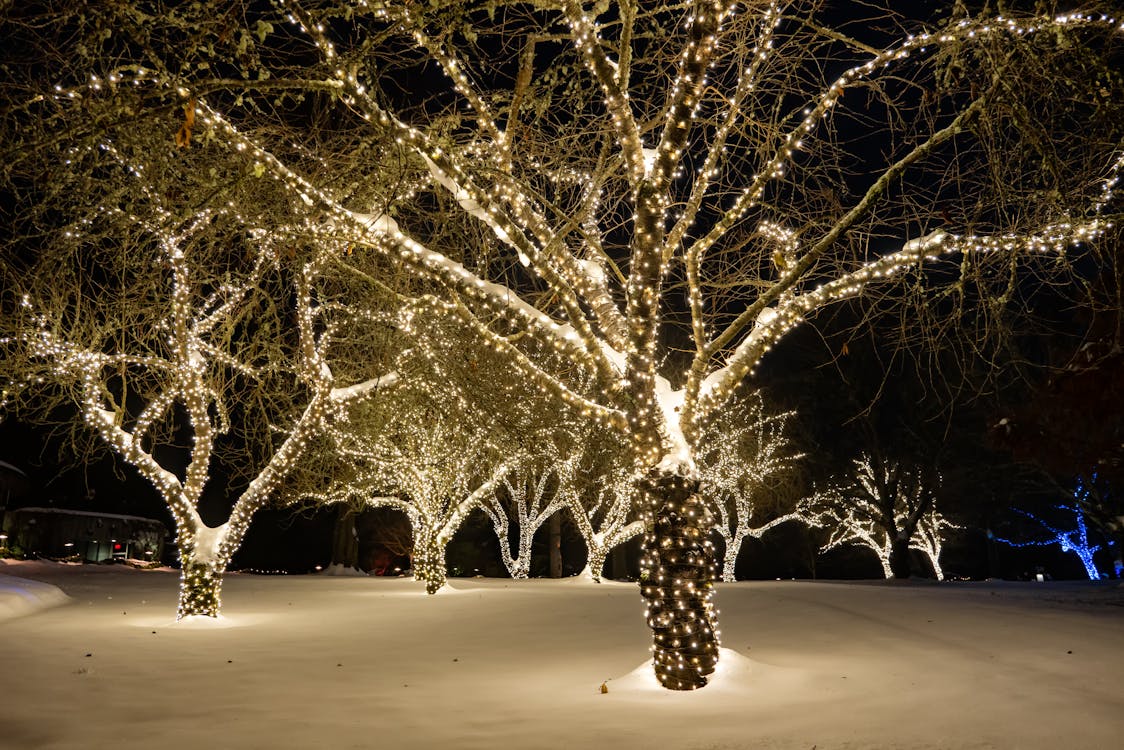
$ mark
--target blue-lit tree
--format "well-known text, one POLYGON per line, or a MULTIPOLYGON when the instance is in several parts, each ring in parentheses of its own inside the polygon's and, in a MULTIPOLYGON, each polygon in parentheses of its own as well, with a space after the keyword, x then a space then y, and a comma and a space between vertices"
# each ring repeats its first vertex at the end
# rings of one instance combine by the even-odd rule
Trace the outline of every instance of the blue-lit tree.
POLYGON ((1082 506, 1088 499, 1091 490, 1083 477, 1079 477, 1073 495, 1074 503, 1056 506, 1056 510, 1072 514, 1075 526, 1068 528, 1063 528, 1053 525, 1040 517, 1026 511, 1015 509, 1016 512, 1034 521, 1050 534, 1049 539, 1018 542, 996 536, 996 540, 1014 547, 1041 546, 1059 545, 1063 552, 1073 552, 1079 557, 1089 578, 1098 581, 1102 576, 1095 565, 1094 556, 1102 547, 1097 544, 1092 544, 1082 506))

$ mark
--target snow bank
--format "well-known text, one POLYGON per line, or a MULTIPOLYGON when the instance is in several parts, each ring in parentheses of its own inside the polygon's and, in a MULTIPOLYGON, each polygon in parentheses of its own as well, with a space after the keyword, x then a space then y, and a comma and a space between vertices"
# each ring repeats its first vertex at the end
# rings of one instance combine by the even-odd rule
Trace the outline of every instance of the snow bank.
POLYGON ((0 623, 13 618, 35 613, 67 602, 70 598, 56 586, 36 581, 0 574, 0 623))
POLYGON ((318 575, 329 576, 360 577, 366 577, 367 573, 353 567, 346 566, 341 563, 327 565, 323 570, 318 571, 318 575))

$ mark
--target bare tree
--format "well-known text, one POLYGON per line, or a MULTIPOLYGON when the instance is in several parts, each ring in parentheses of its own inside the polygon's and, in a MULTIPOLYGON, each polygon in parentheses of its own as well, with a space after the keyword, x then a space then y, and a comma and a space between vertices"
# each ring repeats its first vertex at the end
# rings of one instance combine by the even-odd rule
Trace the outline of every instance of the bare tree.
POLYGON ((802 455, 795 452, 787 434, 787 424, 796 412, 767 414, 760 392, 755 392, 732 403, 729 409, 714 421, 704 437, 705 443, 699 459, 703 495, 715 529, 726 543, 721 577, 723 581, 734 582, 736 561, 746 536, 760 539, 765 532, 783 523, 804 520, 796 508, 798 496, 790 473, 802 455))
POLYGON ((527 578, 530 574, 532 545, 535 533, 554 515, 565 508, 565 495, 559 492, 559 476, 567 472, 567 462, 577 461, 575 457, 561 458, 548 445, 540 443, 535 453, 517 457, 510 473, 503 478, 502 484, 481 506, 492 522, 500 546, 501 558, 512 578, 527 578), (515 533, 514 552, 510 538, 513 529, 515 533))
POLYGON ((705 429, 772 346, 802 320, 838 300, 862 297, 873 315, 936 287, 946 294, 941 305, 916 307, 902 336, 933 335, 979 298, 983 312, 1000 310, 1009 285, 1062 279, 1071 247, 1094 242, 1112 221, 1117 175, 1121 168, 1117 20, 1096 15, 959 16, 927 26, 885 12, 844 20, 819 3, 725 2, 585 4, 580 1, 434 3, 285 0, 277 13, 257 5, 233 14, 217 2, 146 14, 129 5, 91 11, 79 3, 48 29, 11 12, 13 49, 51 56, 56 81, 32 80, 11 120, 19 136, 0 153, 8 157, 102 129, 115 118, 165 123, 179 111, 178 143, 217 140, 246 154, 260 174, 322 213, 307 234, 361 256, 380 255, 445 288, 432 307, 465 322, 510 363, 510 377, 531 383, 628 439, 644 498, 645 547, 641 586, 655 643, 655 671, 666 688, 703 687, 719 656, 711 587, 717 572, 705 526, 696 457, 705 429), (413 172, 375 213, 353 186, 371 178, 384 161, 368 147, 375 138, 392 140, 413 172), (300 157, 309 152, 328 165, 350 164, 347 178, 325 181, 300 157), (131 111, 100 105, 106 90, 129 87, 131 111))
POLYGON ((944 578, 939 561, 943 532, 955 526, 941 515, 936 507, 936 496, 940 486, 940 474, 934 470, 900 461, 888 460, 877 454, 866 454, 854 460, 851 470, 828 488, 817 492, 802 505, 802 512, 811 524, 829 530, 829 537, 821 551, 845 545, 855 544, 869 548, 879 557, 885 577, 906 578, 910 573, 910 549, 917 549, 927 557, 937 579, 944 578))
POLYGON ((634 470, 630 458, 620 445, 598 430, 590 430, 585 435, 586 449, 578 462, 568 462, 559 468, 560 493, 564 495, 568 512, 587 547, 587 564, 581 574, 599 583, 608 554, 616 547, 643 533, 643 524, 638 518, 634 470))

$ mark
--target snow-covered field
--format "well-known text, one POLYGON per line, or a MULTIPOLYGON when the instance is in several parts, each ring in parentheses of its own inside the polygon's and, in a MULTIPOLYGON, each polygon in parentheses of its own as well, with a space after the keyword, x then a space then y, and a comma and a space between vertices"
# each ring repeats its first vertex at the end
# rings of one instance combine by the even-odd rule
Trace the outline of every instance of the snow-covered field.
POLYGON ((1124 747, 1124 591, 1113 583, 979 584, 756 582, 719 586, 724 652, 718 676, 710 686, 695 693, 671 693, 658 688, 645 663, 648 637, 634 584, 536 580, 453 579, 451 589, 430 598, 411 580, 343 577, 229 575, 224 588, 224 619, 208 625, 173 623, 177 574, 97 566, 0 562, 0 666, 6 682, 0 700, 0 748, 367 749, 720 748, 823 750, 913 748, 1112 749, 1124 747), (70 596, 68 600, 31 580, 52 584, 70 596))

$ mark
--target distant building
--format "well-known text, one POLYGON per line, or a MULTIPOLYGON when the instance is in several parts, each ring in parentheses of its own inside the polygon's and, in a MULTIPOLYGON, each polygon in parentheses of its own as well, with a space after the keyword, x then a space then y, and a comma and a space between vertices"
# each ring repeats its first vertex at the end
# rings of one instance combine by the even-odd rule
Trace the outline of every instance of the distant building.
POLYGON ((76 556, 84 561, 97 562, 114 559, 134 559, 157 562, 161 560, 168 531, 161 521, 135 516, 52 508, 26 507, 7 511, 3 523, 3 535, 7 537, 0 542, 11 550, 30 557, 64 558, 76 556))

